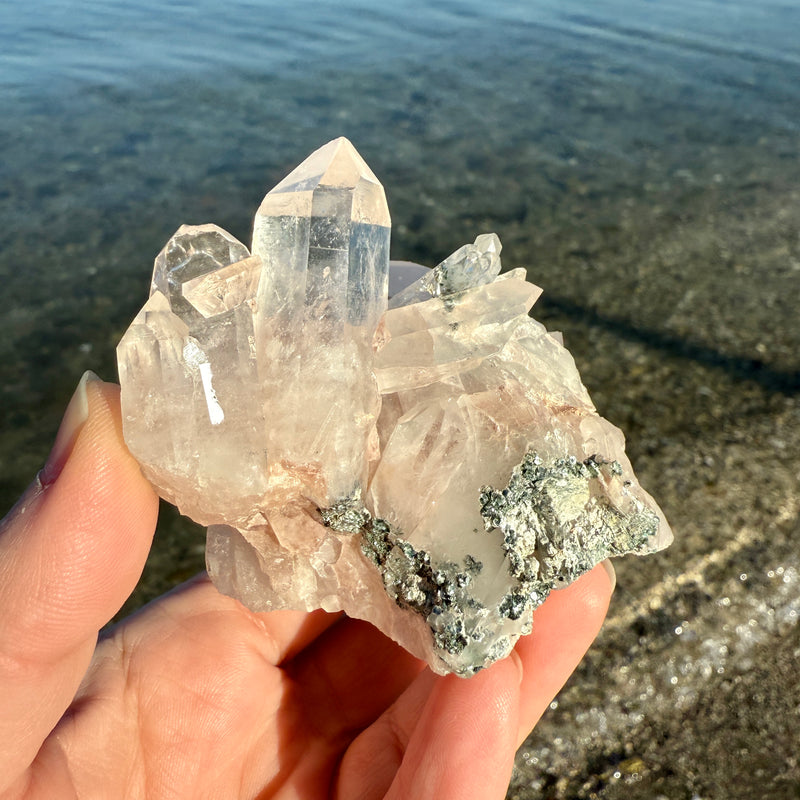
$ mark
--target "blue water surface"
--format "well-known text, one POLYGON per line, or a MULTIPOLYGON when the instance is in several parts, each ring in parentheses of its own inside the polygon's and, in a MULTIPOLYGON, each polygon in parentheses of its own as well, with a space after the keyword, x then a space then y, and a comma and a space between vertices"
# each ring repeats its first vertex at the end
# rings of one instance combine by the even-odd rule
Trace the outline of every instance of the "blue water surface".
POLYGON ((675 0, 668 2, 625 0, 543 0, 490 3, 480 0, 467 0, 430 3, 419 0, 347 0, 340 2, 301 0, 292 3, 203 0, 184 2, 101 0, 38 0, 34 3, 3 3, 0 7, 0 86, 39 90, 68 81, 136 86, 144 77, 187 72, 206 74, 237 70, 270 74, 304 74, 320 66, 380 64, 396 59, 487 57, 525 41, 544 44, 553 38, 571 37, 620 66, 633 63, 644 72, 663 75, 665 70, 698 67, 697 82, 710 88, 739 78, 746 82, 757 70, 782 65, 800 66, 800 6, 794 2, 762 0, 756 3, 733 0, 675 0))

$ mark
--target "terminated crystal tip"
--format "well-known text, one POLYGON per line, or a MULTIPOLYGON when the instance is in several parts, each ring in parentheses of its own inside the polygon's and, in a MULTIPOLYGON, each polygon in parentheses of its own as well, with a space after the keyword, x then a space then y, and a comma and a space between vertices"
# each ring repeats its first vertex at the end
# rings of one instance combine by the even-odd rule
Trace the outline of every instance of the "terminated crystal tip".
POLYGON ((500 241, 495 234, 480 234, 387 303, 390 219, 382 186, 349 141, 340 138, 319 149, 267 194, 256 215, 252 251, 214 225, 181 227, 156 259, 151 296, 118 347, 125 440, 161 494, 208 528, 206 565, 217 587, 257 612, 282 608, 339 610, 371 622, 439 672, 468 676, 509 653, 517 639, 531 630, 533 609, 550 594, 610 555, 651 552, 668 544, 672 534, 658 506, 637 482, 625 454, 622 432, 598 415, 562 342, 527 314, 540 292, 519 268, 500 275, 500 241))
POLYGON ((390 308, 394 308, 424 301, 430 298, 452 295, 493 281, 501 271, 500 252, 503 246, 495 233, 477 235, 474 243, 464 245, 418 280, 393 296, 389 304, 390 308))
MULTIPOLYGON (((273 216, 328 217, 330 210, 325 201, 327 193, 343 192, 349 196, 349 218, 355 222, 390 227, 391 222, 383 188, 377 178, 349 140, 344 137, 339 137, 315 151, 266 195, 256 215, 256 232, 261 218, 273 216)), ((258 232, 254 237, 254 252, 257 248, 258 232)), ((345 209, 338 208, 335 216, 339 216, 345 209)))

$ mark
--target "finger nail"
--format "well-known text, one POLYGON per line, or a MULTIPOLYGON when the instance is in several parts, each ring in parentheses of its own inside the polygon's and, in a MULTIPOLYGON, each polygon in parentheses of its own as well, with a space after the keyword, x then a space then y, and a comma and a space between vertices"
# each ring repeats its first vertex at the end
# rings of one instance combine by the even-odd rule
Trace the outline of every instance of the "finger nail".
POLYGON ((53 484, 60 474, 73 449, 76 440, 81 430, 88 418, 89 410, 87 390, 87 385, 92 382, 101 380, 93 371, 85 371, 68 405, 59 428, 54 445, 43 468, 39 474, 39 482, 45 487, 53 484))
POLYGON ((517 669, 518 682, 520 686, 524 679, 524 664, 522 659, 516 650, 512 649, 510 656, 517 669))
POLYGON ((604 559, 601 563, 607 574, 611 583, 612 593, 616 586, 616 575, 614 567, 609 559, 604 559))

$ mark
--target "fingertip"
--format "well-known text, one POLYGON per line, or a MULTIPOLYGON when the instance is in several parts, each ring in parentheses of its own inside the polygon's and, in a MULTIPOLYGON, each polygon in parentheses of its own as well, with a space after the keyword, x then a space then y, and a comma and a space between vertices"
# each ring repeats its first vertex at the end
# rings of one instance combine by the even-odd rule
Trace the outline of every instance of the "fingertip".
POLYGON ((32 658, 38 650, 44 653, 73 646, 77 640, 92 636, 116 613, 137 583, 150 548, 158 510, 157 496, 125 446, 122 436, 118 386, 84 377, 68 407, 50 458, 38 480, 4 521, 0 555, 7 566, 0 596, 8 621, 0 630, 0 646, 14 635, 32 658))
POLYGON ((600 631, 607 612, 615 581, 604 564, 600 564, 564 589, 553 591, 544 604, 535 610, 532 633, 520 639, 514 649, 522 664, 523 672, 521 691, 519 742, 522 742, 577 666, 600 631))
POLYGON ((565 588, 552 592, 546 603, 534 612, 534 632, 536 627, 537 613, 540 618, 556 610, 562 614, 567 613, 576 625, 580 619, 580 627, 594 632, 592 638, 598 634, 607 613, 609 604, 616 585, 616 574, 610 560, 605 560, 565 588))
POLYGON ((87 431, 87 443, 97 451, 101 451, 106 460, 114 461, 120 468, 131 475, 142 488, 146 487, 147 494, 155 498, 155 493, 150 483, 144 478, 138 463, 129 450, 124 440, 120 401, 120 388, 117 384, 105 382, 97 379, 86 384, 90 412, 86 427, 87 431))
POLYGON ((80 380, 68 404, 59 427, 54 444, 47 460, 38 477, 43 488, 53 484, 60 474, 70 455, 77 439, 89 416, 88 391, 88 384, 100 380, 94 372, 87 370, 80 380))
POLYGON ((120 387, 115 384, 97 380, 89 382, 86 386, 90 414, 64 470, 65 483, 72 492, 87 494, 94 502, 88 504, 90 512, 103 510, 108 502, 121 505, 154 526, 157 513, 158 499, 152 486, 142 473, 139 465, 128 449, 124 440, 120 404, 120 387))
POLYGON ((48 490, 48 503, 60 509, 65 523, 71 523, 73 532, 90 548, 96 565, 105 561, 115 586, 124 593, 119 599, 120 606, 133 589, 138 579, 149 551, 158 513, 158 497, 125 444, 123 437, 118 385, 95 380, 86 384, 89 412, 87 420, 55 485, 48 490))
POLYGON ((142 474, 138 464, 124 442, 120 403, 120 387, 116 384, 104 382, 93 371, 87 371, 81 378, 63 416, 53 447, 45 465, 37 477, 40 489, 50 489, 66 470, 69 474, 59 482, 72 484, 77 480, 91 481, 92 486, 98 486, 100 477, 124 481, 129 492, 136 492, 145 503, 157 504, 157 497, 152 487, 142 474))

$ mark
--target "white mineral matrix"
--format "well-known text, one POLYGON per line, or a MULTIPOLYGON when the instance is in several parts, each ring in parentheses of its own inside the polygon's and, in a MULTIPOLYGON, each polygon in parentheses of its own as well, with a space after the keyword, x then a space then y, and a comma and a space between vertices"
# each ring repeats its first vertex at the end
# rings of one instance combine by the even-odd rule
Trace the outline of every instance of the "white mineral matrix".
POLYGON ((350 142, 342 137, 321 147, 267 194, 256 215, 251 250, 215 225, 181 226, 156 259, 149 299, 118 345, 125 441, 160 494, 207 528, 207 569, 218 589, 256 611, 323 608, 370 621, 438 672, 468 676, 509 653, 517 639, 531 630, 532 611, 552 590, 566 585, 608 556, 651 553, 668 545, 673 537, 658 505, 638 484, 624 450, 623 433, 597 414, 567 349, 527 313, 540 293, 520 268, 501 274, 500 241, 493 233, 480 235, 388 302, 390 216, 382 186, 350 142))

